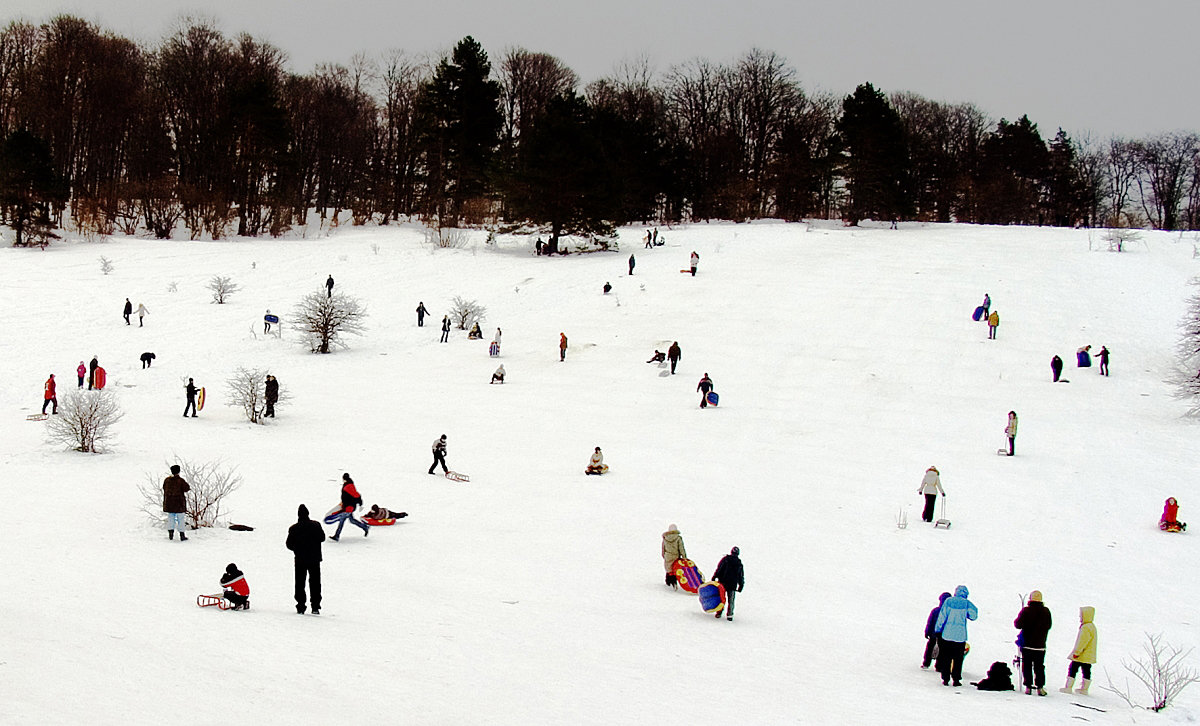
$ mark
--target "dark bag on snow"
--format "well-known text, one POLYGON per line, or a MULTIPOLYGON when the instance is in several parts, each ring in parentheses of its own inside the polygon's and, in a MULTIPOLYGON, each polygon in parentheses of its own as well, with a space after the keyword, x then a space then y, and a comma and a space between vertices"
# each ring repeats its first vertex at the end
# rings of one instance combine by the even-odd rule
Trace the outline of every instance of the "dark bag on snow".
POLYGON ((1015 690, 1011 679, 1012 673, 1008 666, 1004 662, 996 661, 989 668, 987 677, 973 684, 980 690, 991 691, 1008 691, 1015 690))

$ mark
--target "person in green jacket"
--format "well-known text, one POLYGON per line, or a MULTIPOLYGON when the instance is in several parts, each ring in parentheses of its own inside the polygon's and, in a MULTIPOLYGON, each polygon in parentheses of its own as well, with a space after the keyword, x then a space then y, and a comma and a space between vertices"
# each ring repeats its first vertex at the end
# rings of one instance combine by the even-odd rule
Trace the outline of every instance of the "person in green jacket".
POLYGON ((1097 660, 1097 632, 1094 623, 1095 608, 1091 606, 1082 606, 1080 610, 1080 626, 1075 644, 1071 654, 1067 680, 1065 686, 1059 690, 1064 693, 1070 693, 1074 685, 1077 672, 1082 671, 1083 678, 1080 687, 1074 692, 1087 696, 1091 681, 1091 667, 1097 660))

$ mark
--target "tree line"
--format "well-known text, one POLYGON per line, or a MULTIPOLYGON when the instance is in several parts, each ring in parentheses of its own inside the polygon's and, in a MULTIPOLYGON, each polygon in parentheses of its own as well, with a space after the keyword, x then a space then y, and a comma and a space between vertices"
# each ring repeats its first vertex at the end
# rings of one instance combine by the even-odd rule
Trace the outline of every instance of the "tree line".
POLYGON ((519 48, 505 50, 496 64, 471 36, 434 61, 395 51, 379 59, 357 56, 347 65, 323 64, 304 76, 288 71, 283 51, 246 33, 230 38, 205 21, 186 21, 151 48, 64 14, 40 25, 12 21, 0 34, 0 220, 15 230, 17 244, 42 243, 59 227, 90 235, 146 233, 165 240, 181 228, 193 237, 280 235, 316 214, 324 221, 348 215, 355 225, 417 218, 438 227, 534 225, 549 232, 553 251, 560 234, 604 234, 631 222, 826 218, 890 220, 1192 229, 1200 228, 1200 136, 1182 130, 1142 139, 1072 139, 1061 129, 1047 141, 1030 118, 994 121, 970 103, 945 104, 905 92, 887 95, 866 82, 846 97, 804 90, 783 57, 756 48, 728 65, 697 59, 656 74, 645 61, 626 62, 606 77, 582 86, 578 75, 554 56, 519 48))

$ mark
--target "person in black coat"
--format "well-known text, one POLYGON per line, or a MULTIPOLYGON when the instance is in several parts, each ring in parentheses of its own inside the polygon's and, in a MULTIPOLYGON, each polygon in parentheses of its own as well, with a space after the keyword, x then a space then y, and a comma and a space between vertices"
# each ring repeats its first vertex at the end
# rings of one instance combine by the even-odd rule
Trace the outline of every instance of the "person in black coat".
POLYGON ((325 285, 327 289, 327 298, 331 298, 332 294, 332 290, 335 284, 334 280, 330 274, 326 281, 325 285))
POLYGON ((185 389, 186 401, 183 416, 187 418, 189 409, 191 410, 191 417, 197 417, 197 412, 196 396, 199 390, 194 384, 193 378, 189 378, 185 389))
MULTIPOLYGON (((742 563, 739 556, 740 550, 736 546, 731 549, 730 554, 721 559, 713 575, 713 581, 717 582, 724 586, 727 600, 725 611, 727 620, 732 621, 734 608, 735 593, 742 591, 744 583, 744 572, 742 563)), ((714 616, 719 618, 721 614, 719 610, 714 616)))
POLYGON ((1051 612, 1043 604, 1041 591, 1035 590, 1030 593, 1028 602, 1014 621, 1014 626, 1021 630, 1018 642, 1021 652, 1021 671, 1026 695, 1030 695, 1035 687, 1039 696, 1046 696, 1044 660, 1048 633, 1052 626, 1051 612))
POLYGON ((441 328, 441 335, 440 342, 444 343, 448 342, 448 337, 451 327, 451 322, 448 315, 444 315, 441 328))
POLYGON ((266 406, 264 414, 264 417, 275 417, 274 406, 278 400, 279 392, 279 384, 276 378, 272 375, 267 375, 265 385, 265 402, 266 406))
POLYGON ((1106 347, 1104 345, 1098 353, 1099 361, 1099 371, 1100 375, 1108 377, 1109 373, 1109 359, 1110 353, 1106 347))
POLYGON ((951 592, 943 592, 939 597, 939 605, 931 610, 927 619, 924 634, 927 641, 924 651, 921 669, 928 669, 932 662, 935 648, 938 641, 938 634, 935 630, 937 620, 943 603, 951 596, 951 592))
POLYGON ((131 302, 129 298, 126 299, 123 310, 123 316, 125 321, 127 325, 131 324, 130 320, 130 316, 133 311, 133 307, 131 302))
POLYGON ((447 437, 444 433, 440 438, 434 441, 432 447, 432 452, 434 459, 429 469, 428 473, 432 475, 436 467, 440 464, 444 473, 449 473, 445 459, 447 437))
POLYGON ((674 341, 668 350, 667 357, 670 362, 670 373, 673 375, 677 371, 675 371, 677 364, 681 358, 681 350, 677 341, 674 341))
POLYGON ((142 368, 144 369, 149 367, 152 365, 152 361, 156 358, 155 354, 151 352, 143 352, 140 357, 140 361, 142 362, 142 368))
POLYGON ((1053 382, 1059 382, 1063 366, 1063 361, 1059 356, 1055 355, 1052 358, 1050 365, 1052 370, 1052 378, 1053 382))
POLYGON ((423 327, 423 321, 425 316, 428 312, 423 303, 423 301, 419 301, 419 305, 416 309, 418 324, 419 327, 423 327))
POLYGON ((325 534, 320 524, 309 518, 309 511, 303 503, 298 506, 298 521, 289 528, 285 546, 294 553, 295 595, 297 613, 302 614, 306 611, 306 599, 305 584, 306 578, 311 591, 312 614, 319 614, 322 598, 320 564, 322 560, 321 544, 325 539, 325 534))
POLYGON ((88 379, 88 389, 92 391, 95 379, 95 373, 98 367, 98 358, 95 356, 90 360, 88 368, 89 372, 88 379))

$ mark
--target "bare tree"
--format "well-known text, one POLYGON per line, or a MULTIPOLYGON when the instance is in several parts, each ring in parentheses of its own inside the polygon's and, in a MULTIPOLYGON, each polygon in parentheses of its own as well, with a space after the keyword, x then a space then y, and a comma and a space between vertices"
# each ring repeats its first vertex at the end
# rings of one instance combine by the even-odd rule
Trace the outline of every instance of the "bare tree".
POLYGON ((59 415, 50 417, 47 422, 47 429, 50 440, 66 444, 78 451, 90 453, 101 453, 105 443, 112 438, 112 428, 124 415, 113 392, 108 390, 74 391, 69 392, 61 403, 59 415))
POLYGON ((1129 208, 1129 202, 1140 167, 1140 155, 1138 145, 1134 142, 1118 138, 1114 138, 1109 141, 1105 161, 1105 174, 1107 209, 1104 225, 1109 227, 1138 226, 1131 216, 1129 208))
MULTIPOLYGON (((226 405, 241 408, 248 420, 253 423, 264 424, 266 407, 265 383, 268 371, 256 368, 250 369, 239 366, 226 381, 229 397, 226 405)), ((276 404, 287 400, 291 397, 281 385, 276 404)))
POLYGON ((224 304, 231 295, 240 290, 240 286, 232 281, 230 277, 214 275, 210 280, 207 286, 212 293, 213 301, 218 304, 224 304))
MULTIPOLYGON (((1189 405, 1188 416, 1200 416, 1200 291, 1190 296, 1186 304, 1186 310, 1180 325, 1180 336, 1176 345, 1178 357, 1178 366, 1170 381, 1175 385, 1175 397, 1183 400, 1189 405)), ((1200 277, 1189 282, 1193 287, 1200 290, 1200 277)))
POLYGON ((331 352, 331 346, 348 347, 343 338, 345 334, 361 335, 366 331, 362 321, 367 315, 365 307, 355 298, 338 292, 329 297, 324 289, 304 296, 298 305, 293 316, 294 326, 304 333, 304 341, 311 351, 326 354, 331 352))
MULTIPOLYGON (((217 526, 221 520, 221 511, 226 497, 241 486, 243 479, 234 468, 225 466, 220 460, 209 462, 198 462, 174 457, 163 465, 165 470, 175 463, 181 467, 180 476, 191 486, 186 495, 186 512, 188 525, 193 529, 217 526)), ((163 495, 160 474, 148 472, 139 488, 141 499, 141 511, 156 522, 163 522, 162 501, 163 495)))
POLYGON ((514 48, 507 51, 499 63, 498 75, 501 91, 501 104, 503 115, 502 137, 511 143, 517 141, 523 129, 541 115, 554 97, 575 90, 579 82, 577 74, 556 58, 548 54, 532 52, 523 48, 514 48))
POLYGON ((1193 649, 1182 650, 1163 642, 1161 634, 1152 635, 1147 633, 1148 643, 1142 644, 1147 657, 1121 661, 1124 669, 1144 686, 1149 695, 1150 704, 1143 705, 1131 694, 1128 678, 1123 688, 1115 686, 1110 677, 1104 689, 1117 695, 1131 707, 1138 707, 1158 712, 1170 705, 1178 694, 1189 685, 1200 680, 1200 671, 1183 665, 1183 661, 1190 655, 1193 649))
POLYGON ((458 330, 466 330, 469 324, 482 323, 486 315, 486 308, 474 300, 467 300, 457 295, 452 302, 450 315, 457 323, 458 330))
POLYGON ((1137 179, 1143 209, 1151 222, 1157 229, 1174 230, 1178 228, 1180 205, 1186 191, 1186 184, 1200 148, 1200 137, 1193 133, 1176 132, 1161 134, 1140 144, 1141 173, 1137 179))

